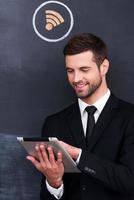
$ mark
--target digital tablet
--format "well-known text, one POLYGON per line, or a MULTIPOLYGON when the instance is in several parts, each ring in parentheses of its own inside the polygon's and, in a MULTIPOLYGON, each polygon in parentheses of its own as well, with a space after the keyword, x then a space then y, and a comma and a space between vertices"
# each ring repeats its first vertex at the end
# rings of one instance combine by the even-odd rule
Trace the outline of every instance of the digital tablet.
POLYGON ((74 173, 80 173, 80 171, 77 167, 75 162, 68 153, 61 145, 58 141, 58 139, 54 137, 44 138, 45 137, 41 138, 31 138, 21 137, 17 137, 17 139, 23 146, 28 153, 28 154, 33 156, 37 158, 38 160, 38 156, 36 151, 35 148, 36 145, 44 144, 46 147, 51 146, 53 149, 55 154, 57 154, 60 150, 62 153, 63 157, 63 161, 65 169, 65 172, 74 173))

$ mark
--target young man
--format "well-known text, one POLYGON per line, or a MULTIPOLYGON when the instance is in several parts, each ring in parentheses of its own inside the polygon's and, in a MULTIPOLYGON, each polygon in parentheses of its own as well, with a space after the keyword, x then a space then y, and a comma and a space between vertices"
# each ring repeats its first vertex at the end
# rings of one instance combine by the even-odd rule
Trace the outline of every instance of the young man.
POLYGON ((62 160, 62 155, 59 151, 57 155, 57 159, 55 159, 52 148, 48 146, 47 151, 43 145, 36 148, 39 156, 39 161, 30 156, 27 157, 39 171, 43 174, 41 188, 41 200, 53 200, 57 199, 66 200, 96 200, 100 199, 107 200, 130 200, 134 199, 134 127, 134 106, 115 97, 110 91, 107 86, 106 77, 109 67, 107 48, 104 42, 98 37, 89 33, 85 33, 75 36, 68 42, 64 49, 65 61, 68 79, 69 83, 73 88, 78 98, 78 101, 64 110, 47 118, 44 125, 42 135, 46 137, 57 137, 61 142, 61 143, 71 156, 76 162, 81 173, 64 173, 64 166, 62 160), (88 109, 92 109, 92 113, 88 113, 88 109))

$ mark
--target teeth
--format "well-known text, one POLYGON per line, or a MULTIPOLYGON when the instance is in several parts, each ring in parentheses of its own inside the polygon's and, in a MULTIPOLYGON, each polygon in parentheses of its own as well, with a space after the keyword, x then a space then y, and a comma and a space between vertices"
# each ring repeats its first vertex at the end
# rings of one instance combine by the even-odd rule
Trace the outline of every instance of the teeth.
POLYGON ((76 85, 77 88, 81 88, 85 86, 86 85, 76 85))

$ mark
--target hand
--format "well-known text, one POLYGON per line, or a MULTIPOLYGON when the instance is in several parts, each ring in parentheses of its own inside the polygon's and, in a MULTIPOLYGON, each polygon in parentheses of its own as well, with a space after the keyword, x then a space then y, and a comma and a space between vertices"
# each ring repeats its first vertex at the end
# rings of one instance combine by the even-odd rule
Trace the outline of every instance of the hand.
POLYGON ((55 159, 54 153, 52 147, 48 147, 47 150, 47 152, 44 145, 38 145, 40 146, 36 146, 36 150, 38 155, 39 161, 34 158, 33 156, 27 156, 27 159, 31 161, 32 163, 37 169, 39 171, 45 176, 48 182, 52 187, 56 188, 60 187, 63 182, 62 181, 62 177, 64 173, 64 168, 62 160, 62 153, 60 152, 57 153, 57 159, 55 159))
POLYGON ((64 141, 59 141, 60 143, 63 147, 69 154, 74 160, 78 160, 77 159, 80 153, 80 148, 77 148, 68 144, 63 142, 64 141))

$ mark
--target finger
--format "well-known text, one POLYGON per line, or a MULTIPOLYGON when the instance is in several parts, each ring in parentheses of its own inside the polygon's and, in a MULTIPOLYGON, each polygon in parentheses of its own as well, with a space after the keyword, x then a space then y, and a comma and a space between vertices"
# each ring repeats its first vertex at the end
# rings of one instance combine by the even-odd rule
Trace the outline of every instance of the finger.
POLYGON ((39 161, 42 162, 43 162, 43 158, 41 152, 41 151, 38 145, 35 146, 35 147, 38 157, 39 161))
POLYGON ((48 147, 47 149, 50 163, 53 164, 55 164, 56 159, 55 161, 55 159, 54 152, 52 148, 53 147, 48 147))
POLYGON ((63 159, 62 157, 62 153, 60 152, 58 152, 57 155, 57 161, 58 163, 62 163, 63 159))
POLYGON ((40 164, 35 158, 31 156, 27 156, 27 158, 26 156, 27 160, 31 161, 34 166, 39 170, 40 168, 40 164))
POLYGON ((47 152, 44 145, 40 145, 39 150, 40 148, 40 152, 41 156, 40 154, 41 158, 41 160, 42 158, 45 163, 49 163, 48 153, 47 152))

